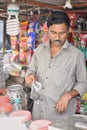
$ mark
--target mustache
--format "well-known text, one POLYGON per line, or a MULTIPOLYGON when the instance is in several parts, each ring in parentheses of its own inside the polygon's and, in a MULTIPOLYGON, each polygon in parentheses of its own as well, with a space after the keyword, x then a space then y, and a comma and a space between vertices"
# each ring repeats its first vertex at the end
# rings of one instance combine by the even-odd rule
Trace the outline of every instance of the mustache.
POLYGON ((61 42, 61 40, 54 40, 54 42, 61 42))

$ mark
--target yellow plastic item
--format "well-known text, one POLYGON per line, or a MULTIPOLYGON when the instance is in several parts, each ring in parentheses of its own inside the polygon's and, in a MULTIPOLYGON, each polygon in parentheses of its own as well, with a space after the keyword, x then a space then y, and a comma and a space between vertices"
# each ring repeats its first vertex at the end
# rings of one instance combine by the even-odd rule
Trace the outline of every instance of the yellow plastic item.
POLYGON ((82 98, 82 100, 83 100, 87 101, 87 92, 85 92, 82 98))

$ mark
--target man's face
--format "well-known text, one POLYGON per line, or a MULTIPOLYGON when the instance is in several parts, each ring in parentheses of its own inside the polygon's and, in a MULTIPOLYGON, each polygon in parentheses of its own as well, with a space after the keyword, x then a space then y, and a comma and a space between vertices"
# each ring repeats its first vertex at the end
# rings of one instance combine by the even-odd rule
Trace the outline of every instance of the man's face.
POLYGON ((49 38, 52 44, 55 44, 57 46, 62 46, 65 42, 67 38, 68 34, 68 30, 66 25, 63 23, 61 24, 54 24, 49 27, 49 38))

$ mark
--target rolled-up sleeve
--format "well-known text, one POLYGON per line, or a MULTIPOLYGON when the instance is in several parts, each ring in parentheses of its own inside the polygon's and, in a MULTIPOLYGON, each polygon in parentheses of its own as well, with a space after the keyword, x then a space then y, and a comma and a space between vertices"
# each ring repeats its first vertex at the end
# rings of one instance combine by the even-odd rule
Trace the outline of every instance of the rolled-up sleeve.
POLYGON ((25 76, 26 77, 31 74, 34 74, 36 77, 37 71, 36 66, 37 66, 36 62, 37 64, 35 52, 32 57, 31 63, 28 65, 28 69, 25 76))
POLYGON ((82 97, 85 92, 87 91, 87 75, 85 63, 84 57, 82 53, 79 53, 79 54, 77 58, 76 74, 76 84, 74 88, 75 89, 79 92, 80 96, 82 97))

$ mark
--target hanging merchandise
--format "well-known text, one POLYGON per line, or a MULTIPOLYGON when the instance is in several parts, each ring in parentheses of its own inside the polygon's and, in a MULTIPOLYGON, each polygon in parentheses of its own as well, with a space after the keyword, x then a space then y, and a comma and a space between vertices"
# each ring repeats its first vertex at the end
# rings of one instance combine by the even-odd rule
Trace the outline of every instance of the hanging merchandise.
POLYGON ((20 52, 24 51, 25 53, 27 50, 27 41, 28 37, 26 36, 20 36, 20 45, 19 43, 20 52))
POLYGON ((20 36, 19 49, 19 62, 26 65, 27 63, 26 61, 27 57, 26 59, 27 55, 27 36, 20 36))
POLYGON ((9 35, 14 35, 15 36, 19 34, 20 33, 20 29, 18 16, 19 12, 19 6, 14 2, 17 0, 10 0, 12 1, 9 5, 8 3, 7 12, 8 17, 6 23, 6 33, 9 35))
POLYGON ((19 42, 18 44, 18 40, 17 36, 10 36, 11 44, 12 54, 11 58, 11 62, 18 62, 19 58, 19 53, 18 48, 19 50, 18 46, 19 42))
POLYGON ((18 41, 16 36, 12 36, 10 37, 11 43, 11 49, 14 50, 18 50, 18 41))
POLYGON ((27 58, 27 52, 21 51, 20 52, 19 58, 20 62, 21 63, 25 65, 27 64, 27 60, 26 62, 27 58))
POLYGON ((0 53, 0 88, 5 88, 6 84, 6 77, 3 67, 3 55, 4 54, 0 53))
POLYGON ((26 36, 28 25, 28 21, 23 21, 21 22, 20 23, 20 38, 22 36, 26 36))
POLYGON ((49 38, 48 31, 47 22, 46 22, 42 24, 42 43, 43 43, 47 42, 49 38))
POLYGON ((66 8, 72 9, 72 7, 71 0, 66 0, 66 2, 64 6, 63 5, 64 10, 66 8))
POLYGON ((39 34, 40 30, 40 26, 38 21, 32 21, 29 23, 27 35, 28 39, 27 46, 28 46, 28 50, 31 50, 29 49, 34 50, 35 48, 35 42, 36 34, 39 34))
POLYGON ((35 46, 35 27, 36 23, 33 21, 29 23, 28 28, 27 36, 28 38, 27 44, 28 50, 32 50, 31 49, 33 50, 35 46))
POLYGON ((27 32, 28 40, 27 44, 28 50, 32 49, 32 51, 35 47, 35 32, 29 32, 28 34, 27 32))

